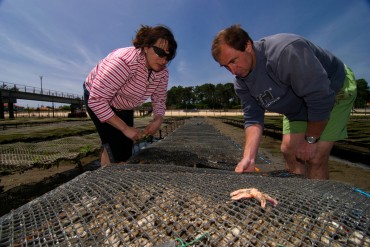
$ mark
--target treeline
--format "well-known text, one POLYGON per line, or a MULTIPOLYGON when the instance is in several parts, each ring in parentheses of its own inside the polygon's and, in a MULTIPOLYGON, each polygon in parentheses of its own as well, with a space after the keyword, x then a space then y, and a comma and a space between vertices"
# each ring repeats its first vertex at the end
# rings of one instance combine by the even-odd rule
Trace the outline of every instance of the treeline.
MULTIPOLYGON (((198 86, 191 86, 187 87, 179 86, 175 86, 168 90, 167 95, 167 109, 241 109, 240 100, 235 93, 233 83, 229 83, 222 84, 213 84, 209 83, 198 86)), ((370 96, 369 85, 365 79, 358 79, 357 81, 358 92, 354 107, 355 108, 365 108, 370 102, 370 96)), ((70 110, 70 105, 64 105, 59 107, 60 110, 70 110)), ((16 111, 31 109, 29 108, 14 106, 17 107, 16 111)), ((143 103, 143 106, 151 106, 151 102, 143 103)), ((5 111, 7 111, 7 106, 5 106, 5 111)))
POLYGON ((167 108, 170 109, 240 109, 240 101, 235 93, 233 83, 219 84, 214 85, 214 84, 207 83, 199 86, 192 86, 188 87, 176 86, 172 87, 167 93, 167 108))
MULTIPOLYGON (((167 95, 167 109, 241 109, 240 100, 235 93, 233 83, 219 84, 214 85, 214 84, 207 83, 199 86, 193 86, 187 87, 179 86, 175 86, 168 90, 167 95)), ((370 101, 370 95, 369 86, 365 79, 356 80, 358 89, 358 94, 354 106, 356 108, 364 108, 370 101)))
POLYGON ((370 93, 369 86, 366 80, 364 79, 358 79, 357 81, 356 79, 357 85, 357 97, 354 106, 354 108, 364 108, 370 104, 370 93))

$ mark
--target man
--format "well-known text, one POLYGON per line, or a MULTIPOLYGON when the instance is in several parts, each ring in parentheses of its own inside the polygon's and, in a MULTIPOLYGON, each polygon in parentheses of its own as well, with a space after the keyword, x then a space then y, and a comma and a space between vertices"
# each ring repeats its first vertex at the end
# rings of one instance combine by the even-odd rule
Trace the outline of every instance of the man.
POLYGON ((245 133, 246 139, 243 157, 235 168, 235 172, 253 172, 255 167, 255 157, 258 151, 263 131, 265 110, 283 114, 283 139, 280 147, 286 161, 287 169, 293 173, 302 174, 309 178, 316 179, 329 179, 328 162, 331 150, 335 141, 347 138, 347 131, 346 127, 357 92, 355 79, 351 70, 336 57, 328 51, 323 49, 304 38, 293 34, 278 34, 264 38, 259 41, 253 42, 247 32, 238 25, 234 25, 219 32, 212 43, 212 55, 217 62, 237 77, 234 86, 237 94, 241 99, 245 122, 245 133))

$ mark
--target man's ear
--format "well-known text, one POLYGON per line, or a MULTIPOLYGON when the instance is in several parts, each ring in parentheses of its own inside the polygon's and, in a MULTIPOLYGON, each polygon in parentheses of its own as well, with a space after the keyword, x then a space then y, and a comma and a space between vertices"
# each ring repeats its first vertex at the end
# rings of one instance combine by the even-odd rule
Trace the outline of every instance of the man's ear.
POLYGON ((246 44, 246 49, 245 50, 250 53, 253 49, 252 44, 250 40, 248 40, 246 44))

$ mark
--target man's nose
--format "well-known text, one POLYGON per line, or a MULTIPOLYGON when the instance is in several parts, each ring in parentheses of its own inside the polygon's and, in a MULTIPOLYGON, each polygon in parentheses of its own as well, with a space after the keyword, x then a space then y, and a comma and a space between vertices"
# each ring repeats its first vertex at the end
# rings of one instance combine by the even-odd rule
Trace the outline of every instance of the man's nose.
POLYGON ((236 66, 232 65, 228 65, 227 68, 234 76, 236 71, 236 66))

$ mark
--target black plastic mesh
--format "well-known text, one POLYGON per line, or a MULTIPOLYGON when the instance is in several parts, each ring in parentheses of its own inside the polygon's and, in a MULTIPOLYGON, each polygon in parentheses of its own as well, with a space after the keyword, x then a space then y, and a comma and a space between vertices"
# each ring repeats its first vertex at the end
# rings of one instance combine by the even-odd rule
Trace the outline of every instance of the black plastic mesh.
MULTIPOLYGON (((184 164, 153 163, 147 156, 141 157, 142 152, 133 158, 141 161, 146 159, 149 164, 133 164, 112 166, 86 173, 0 218, 0 246, 197 246, 370 246, 369 198, 366 194, 362 194, 350 186, 338 182, 309 180, 293 177, 276 177, 262 173, 258 175, 238 174, 228 170, 203 168, 198 168, 191 162, 184 164), (229 193, 237 189, 254 187, 277 199, 279 203, 275 208, 268 204, 264 210, 255 199, 246 199, 231 202, 229 193)), ((193 153, 205 161, 215 157, 199 144, 199 149, 183 149, 187 152, 193 153)), ((165 144, 173 141, 167 138, 144 150, 162 148, 166 153, 170 150, 176 151, 173 145, 165 144)), ((173 135, 189 127, 194 127, 191 121, 175 131, 173 135)), ((224 157, 225 162, 237 157, 224 157)), ((184 146, 178 144, 179 151, 184 146)))
POLYGON ((135 163, 145 163, 170 165, 170 164, 182 166, 198 167, 200 168, 204 167, 227 170, 234 170, 235 166, 242 154, 242 149, 230 139, 225 137, 215 129, 212 125, 208 124, 200 119, 196 118, 189 121, 185 125, 178 128, 169 136, 162 141, 156 142, 142 150, 138 155, 132 157, 128 162, 135 163))

